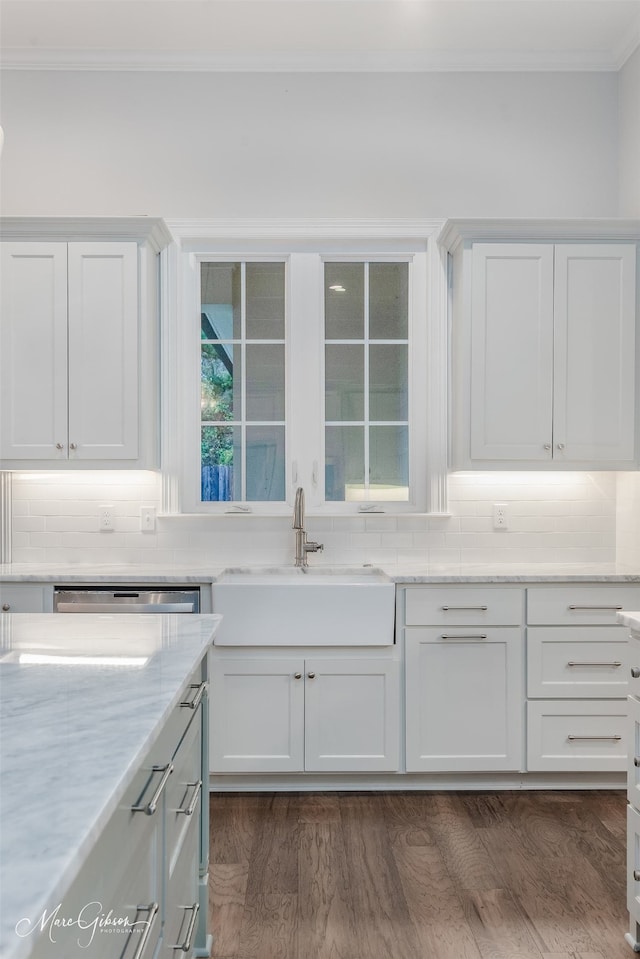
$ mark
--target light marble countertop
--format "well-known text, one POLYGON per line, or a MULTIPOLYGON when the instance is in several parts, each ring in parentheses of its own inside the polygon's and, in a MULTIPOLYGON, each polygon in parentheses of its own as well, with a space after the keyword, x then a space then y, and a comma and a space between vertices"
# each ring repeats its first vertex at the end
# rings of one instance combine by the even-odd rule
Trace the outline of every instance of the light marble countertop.
POLYGON ((628 627, 632 630, 640 633, 640 611, 624 611, 616 614, 616 618, 619 623, 628 627))
POLYGON ((23 917, 35 922, 63 898, 179 698, 181 688, 208 650, 221 618, 213 615, 80 615, 38 614, 6 614, 0 618, 0 888, 0 957, 14 959, 28 955, 32 940, 16 935, 16 923, 23 917), (134 660, 128 664, 114 665, 113 656, 134 660), (33 661, 33 657, 48 658, 48 662, 33 661))
MULTIPOLYGON (((609 565, 530 564, 410 565, 369 564, 365 567, 314 564, 309 566, 313 572, 360 571, 364 568, 380 569, 395 583, 509 583, 584 582, 640 583, 640 569, 609 565)), ((0 580, 10 583, 53 583, 60 585, 87 583, 140 584, 209 584, 216 581, 227 569, 251 568, 216 564, 209 567, 125 566, 0 564, 0 580)), ((291 566, 260 566, 260 571, 295 569, 291 566)))

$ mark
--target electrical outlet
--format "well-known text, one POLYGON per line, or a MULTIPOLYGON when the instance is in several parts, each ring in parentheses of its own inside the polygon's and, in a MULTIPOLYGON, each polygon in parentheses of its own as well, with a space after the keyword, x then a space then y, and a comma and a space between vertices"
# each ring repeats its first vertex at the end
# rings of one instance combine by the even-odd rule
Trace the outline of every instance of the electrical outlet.
POLYGON ((140 507, 140 524, 142 532, 154 532, 156 527, 156 511, 155 507, 140 507))
POLYGON ((113 505, 104 505, 99 507, 99 527, 100 531, 113 531, 115 527, 114 509, 113 505))
POLYGON ((497 530, 505 530, 509 528, 509 520, 508 503, 495 503, 493 506, 493 527, 497 530))

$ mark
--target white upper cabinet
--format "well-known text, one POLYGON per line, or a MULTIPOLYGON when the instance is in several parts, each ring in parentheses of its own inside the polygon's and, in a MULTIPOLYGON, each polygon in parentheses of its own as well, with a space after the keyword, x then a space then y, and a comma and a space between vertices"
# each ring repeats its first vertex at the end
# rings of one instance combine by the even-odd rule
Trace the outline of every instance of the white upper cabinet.
POLYGON ((500 239, 490 239, 491 227, 444 231, 452 253, 453 294, 452 299, 452 467, 457 468, 500 468, 605 469, 630 468, 637 462, 638 409, 636 275, 639 226, 624 220, 615 230, 610 223, 571 230, 563 223, 528 228, 536 242, 526 242, 524 223, 518 239, 517 225, 492 227, 500 239), (574 242, 552 242, 554 229, 559 238, 568 237, 574 242))
POLYGON ((13 238, 2 243, 2 309, 0 327, 0 374, 3 392, 0 407, 0 464, 6 468, 61 467, 148 467, 156 465, 157 400, 158 251, 170 236, 153 221, 143 224, 110 220, 107 227, 102 220, 65 226, 65 221, 43 221, 41 233, 47 240, 34 240, 38 226, 11 220, 2 233, 13 238))

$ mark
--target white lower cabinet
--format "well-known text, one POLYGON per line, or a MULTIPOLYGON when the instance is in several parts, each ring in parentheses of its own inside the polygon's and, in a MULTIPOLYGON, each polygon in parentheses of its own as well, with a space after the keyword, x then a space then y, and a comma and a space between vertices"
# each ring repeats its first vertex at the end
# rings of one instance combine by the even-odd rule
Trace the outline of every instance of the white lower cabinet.
POLYGON ((398 607, 404 619, 406 719, 406 772, 448 772, 515 771, 523 769, 523 708, 524 690, 523 631, 524 592, 521 588, 482 586, 407 586, 398 607))
POLYGON ((8 583, 0 583, 0 610, 5 613, 44 612, 52 612, 53 592, 53 586, 44 584, 8 583))
POLYGON ((532 772, 622 772, 626 767, 628 729, 626 699, 629 686, 627 630, 615 622, 618 610, 640 608, 640 590, 631 584, 596 584, 535 586, 527 588, 527 690, 529 699, 527 717, 527 769, 532 772))
POLYGON ((446 630, 431 627, 406 629, 406 764, 408 772, 429 771, 434 772, 453 771, 462 772, 519 770, 523 768, 523 673, 522 632, 518 627, 485 627, 473 631, 453 627, 446 630))
MULTIPOLYGON (((64 959, 84 953, 94 959, 174 959, 175 955, 205 956, 210 954, 206 930, 208 903, 208 816, 202 815, 202 787, 204 775, 203 731, 207 710, 206 659, 185 688, 183 700, 175 707, 70 888, 60 903, 59 917, 79 917, 78 923, 51 929, 52 938, 44 932, 36 942, 29 959, 64 959)), ((47 913, 59 904, 53 903, 47 913)))
POLYGON ((325 656, 309 650, 283 656, 276 649, 260 654, 251 649, 244 655, 232 654, 213 648, 210 753, 212 773, 396 771, 399 767, 399 658, 394 646, 377 652, 325 656))

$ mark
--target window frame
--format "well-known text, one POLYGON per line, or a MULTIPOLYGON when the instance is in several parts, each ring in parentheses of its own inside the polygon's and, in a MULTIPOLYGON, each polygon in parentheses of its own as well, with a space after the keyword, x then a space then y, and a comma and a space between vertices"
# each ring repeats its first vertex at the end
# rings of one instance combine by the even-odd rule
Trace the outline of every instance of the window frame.
POLYGON ((225 513, 279 516, 290 514, 297 485, 305 489, 307 513, 324 516, 350 516, 376 512, 391 514, 447 514, 446 500, 448 379, 446 255, 438 248, 437 238, 445 221, 321 221, 254 221, 168 221, 175 242, 164 253, 162 304, 162 445, 163 511, 168 514, 220 515, 225 513), (200 419, 192 414, 200 409, 200 262, 269 262, 285 262, 286 501, 282 502, 200 502, 200 419), (414 496, 407 502, 354 503, 324 500, 324 262, 409 262, 410 281, 408 340, 410 344, 408 378, 409 410, 410 488, 414 496), (194 317, 198 324, 194 336, 194 317))

